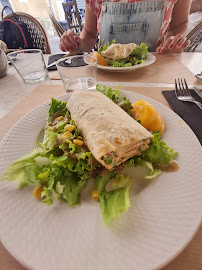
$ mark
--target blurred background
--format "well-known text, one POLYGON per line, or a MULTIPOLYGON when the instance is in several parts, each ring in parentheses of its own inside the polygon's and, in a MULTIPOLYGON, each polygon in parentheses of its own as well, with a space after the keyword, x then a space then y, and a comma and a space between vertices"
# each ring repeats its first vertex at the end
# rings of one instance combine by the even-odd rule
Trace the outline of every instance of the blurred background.
MULTIPOLYGON (((60 32, 57 27, 52 20, 55 20, 55 24, 59 23, 63 30, 67 30, 68 28, 72 28, 72 25, 78 25, 78 27, 73 29, 75 31, 79 34, 80 30, 81 30, 84 23, 85 13, 85 0, 77 0, 72 1, 66 0, 42 0, 38 1, 34 0, 0 0, 0 11, 2 14, 2 9, 6 6, 10 7, 14 12, 24 12, 32 16, 40 22, 45 31, 50 45, 51 53, 55 53, 60 51, 59 46, 60 32), (71 7, 66 3, 72 4, 71 7), (50 14, 52 14, 52 19, 51 21, 50 14), (67 4, 67 6, 63 5, 67 4)), ((190 12, 189 19, 188 32, 192 30, 202 19, 202 0, 193 0, 190 12)), ((6 8, 4 12, 4 17, 12 12, 6 8)), ((195 49, 195 51, 202 51, 202 44, 195 49)), ((201 32, 200 37, 198 37, 202 39, 202 29, 197 32, 201 32)))

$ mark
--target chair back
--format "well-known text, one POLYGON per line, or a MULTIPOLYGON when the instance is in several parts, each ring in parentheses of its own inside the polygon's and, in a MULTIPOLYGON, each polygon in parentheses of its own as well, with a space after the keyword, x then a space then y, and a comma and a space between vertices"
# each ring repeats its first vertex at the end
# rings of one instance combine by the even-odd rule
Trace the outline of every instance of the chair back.
POLYGON ((60 39, 61 37, 65 31, 60 24, 55 18, 53 14, 49 14, 49 16, 54 27, 54 28, 56 31, 59 37, 60 39))
POLYGON ((30 33, 32 41, 33 47, 35 49, 41 49, 44 54, 51 54, 50 47, 47 36, 42 26, 35 18, 28 14, 21 12, 17 12, 8 15, 3 19, 9 19, 15 22, 17 22, 17 20, 24 22, 27 26, 28 32, 30 33))
POLYGON ((76 1, 77 0, 73 0, 65 3, 62 3, 63 8, 68 25, 68 27, 76 33, 80 33, 82 29, 81 19, 80 16, 76 1))

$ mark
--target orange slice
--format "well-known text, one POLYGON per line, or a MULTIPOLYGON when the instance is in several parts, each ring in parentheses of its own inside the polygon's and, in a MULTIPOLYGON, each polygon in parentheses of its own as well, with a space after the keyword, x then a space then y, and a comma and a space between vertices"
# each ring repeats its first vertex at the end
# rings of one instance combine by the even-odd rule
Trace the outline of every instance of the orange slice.
POLYGON ((105 66, 107 66, 107 62, 99 53, 95 52, 91 55, 97 59, 97 64, 105 66))
POLYGON ((144 100, 137 100, 133 105, 132 104, 133 108, 131 111, 131 113, 132 117, 136 120, 140 120, 142 125, 150 131, 154 132, 155 131, 160 130, 160 134, 162 134, 164 130, 164 121, 160 114, 158 112, 153 105, 148 102, 144 100))

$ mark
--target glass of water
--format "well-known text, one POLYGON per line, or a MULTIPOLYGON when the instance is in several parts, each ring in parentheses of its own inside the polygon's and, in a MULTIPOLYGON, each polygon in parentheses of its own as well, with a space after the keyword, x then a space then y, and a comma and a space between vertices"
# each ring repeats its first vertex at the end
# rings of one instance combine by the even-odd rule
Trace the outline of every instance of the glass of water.
POLYGON ((48 73, 44 60, 42 51, 38 49, 24 49, 26 50, 21 50, 17 51, 7 54, 8 59, 11 61, 16 70, 23 80, 27 83, 32 83, 42 81, 48 78, 48 73))
POLYGON ((94 90, 96 89, 97 77, 97 59, 89 54, 84 54, 82 55, 69 56, 59 61, 56 65, 61 78, 64 84, 66 92, 71 92, 75 90, 94 90))

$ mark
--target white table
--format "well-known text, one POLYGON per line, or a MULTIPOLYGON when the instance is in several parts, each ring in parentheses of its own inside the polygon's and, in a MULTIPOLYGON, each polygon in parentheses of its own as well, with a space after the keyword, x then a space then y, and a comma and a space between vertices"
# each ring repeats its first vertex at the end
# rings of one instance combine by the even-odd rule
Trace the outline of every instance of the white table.
MULTIPOLYGON (((51 85, 61 85, 63 81, 57 80, 50 80, 50 78, 42 82, 30 84, 24 83, 16 71, 13 66, 9 66, 8 73, 6 77, 0 78, 0 119, 7 113, 18 103, 38 86, 42 84, 51 85)), ((188 68, 193 74, 200 73, 202 70, 202 53, 194 53, 192 52, 190 53, 174 54, 176 58, 188 68)), ((173 83, 169 84, 139 83, 128 83, 128 86, 162 87, 174 87, 173 83)), ((110 86, 111 85, 122 85, 127 86, 127 82, 121 83, 122 82, 117 83, 107 82, 103 82, 110 86)), ((49 55, 44 55, 46 63, 48 62, 49 55)), ((53 75, 55 71, 50 71, 49 74, 53 75)), ((202 89, 201 85, 196 86, 200 89, 202 89)))

